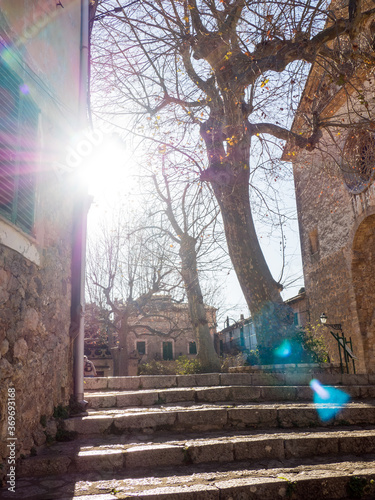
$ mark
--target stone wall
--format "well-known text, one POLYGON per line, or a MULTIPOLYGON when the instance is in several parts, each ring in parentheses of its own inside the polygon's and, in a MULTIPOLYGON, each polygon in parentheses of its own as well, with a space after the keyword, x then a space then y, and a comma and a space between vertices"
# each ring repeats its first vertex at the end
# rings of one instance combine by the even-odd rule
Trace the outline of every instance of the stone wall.
MULTIPOLYGON (((353 194, 346 184, 338 161, 341 156, 346 133, 343 138, 334 145, 330 143, 328 135, 323 137, 322 142, 327 149, 323 152, 318 150, 312 153, 300 153, 294 165, 294 173, 303 265, 306 291, 309 303, 310 319, 313 326, 319 325, 319 316, 323 311, 328 315, 328 323, 341 323, 345 336, 352 337, 354 353, 360 358, 357 362, 357 372, 374 372, 374 363, 365 360, 365 350, 374 352, 375 337, 367 332, 370 324, 369 317, 374 314, 375 294, 374 242, 371 235, 375 225, 368 222, 375 210, 375 187, 373 183, 361 192, 353 194), (360 324, 364 309, 363 292, 357 293, 361 288, 366 290, 366 319, 360 324), (361 240, 357 233, 364 224, 366 237, 361 240)), ((319 330, 325 335, 332 361, 338 361, 338 349, 337 344, 326 327, 319 330)))
POLYGON ((8 456, 7 443, 7 395, 9 387, 14 387, 16 396, 16 421, 17 457, 44 443, 46 439, 45 429, 41 424, 41 417, 45 415, 46 421, 53 415, 54 408, 60 404, 67 405, 72 391, 72 348, 69 336, 70 302, 70 251, 61 247, 52 247, 45 249, 40 267, 29 261, 16 251, 0 245, 0 448, 2 459, 8 456))

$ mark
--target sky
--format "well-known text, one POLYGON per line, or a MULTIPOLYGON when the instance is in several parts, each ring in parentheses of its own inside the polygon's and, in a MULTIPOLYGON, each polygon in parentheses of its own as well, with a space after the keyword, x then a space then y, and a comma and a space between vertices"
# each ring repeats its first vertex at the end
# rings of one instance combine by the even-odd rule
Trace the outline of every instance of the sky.
MULTIPOLYGON (((87 176, 89 183, 89 190, 93 200, 88 217, 88 236, 93 238, 101 220, 110 222, 114 212, 118 209, 120 204, 124 204, 127 209, 136 211, 139 200, 139 185, 134 175, 138 170, 135 157, 126 146, 113 139, 112 135, 105 133, 96 135, 94 152, 87 160, 87 176)), ((222 283, 223 306, 219 312, 218 319, 219 328, 224 327, 224 321, 227 316, 233 320, 238 320, 243 313, 246 319, 250 315, 234 270, 226 270, 219 276, 222 283)), ((285 273, 287 282, 299 278, 282 293, 284 299, 295 296, 303 285, 300 251, 297 220, 293 218, 285 229, 287 262, 285 273)), ((275 279, 279 279, 282 266, 282 254, 280 246, 280 232, 276 229, 270 237, 269 226, 265 225, 260 221, 256 221, 257 232, 260 237, 260 242, 267 262, 275 279)), ((295 213, 295 203, 293 178, 279 182, 286 208, 288 213, 295 213)))

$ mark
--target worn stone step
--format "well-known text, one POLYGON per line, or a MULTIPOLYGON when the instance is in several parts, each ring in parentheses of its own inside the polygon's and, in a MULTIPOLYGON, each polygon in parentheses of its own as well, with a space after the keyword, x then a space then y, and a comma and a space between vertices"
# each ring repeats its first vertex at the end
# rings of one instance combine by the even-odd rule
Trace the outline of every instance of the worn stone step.
POLYGON ((173 388, 242 385, 258 385, 262 386, 285 385, 309 385, 310 381, 314 378, 318 379, 322 384, 335 386, 360 385, 375 385, 375 375, 367 374, 341 374, 321 373, 308 370, 304 372, 297 372, 243 373, 220 373, 204 374, 182 375, 157 375, 129 377, 107 377, 85 378, 84 382, 85 386, 85 392, 91 391, 122 390, 139 390, 173 388))
MULTIPOLYGON (((117 500, 134 497, 146 500, 315 500, 348 500, 354 498, 365 500, 373 500, 375 496, 375 455, 368 455, 361 458, 346 456, 340 460, 335 458, 300 460, 301 459, 277 460, 256 463, 251 466, 246 462, 231 464, 196 465, 184 467, 174 466, 170 468, 154 469, 148 475, 141 471, 138 475, 133 471, 116 474, 103 472, 64 474, 54 476, 18 479, 17 486, 17 499, 40 500, 117 500)), ((14 493, 4 491, 1 498, 15 498, 14 493)))
POLYGON ((292 404, 283 402, 240 404, 203 404, 199 405, 187 403, 146 408, 138 408, 90 410, 87 416, 71 418, 64 421, 65 431, 75 433, 79 436, 87 435, 92 436, 104 434, 118 434, 138 432, 152 433, 163 430, 172 432, 229 430, 249 428, 281 428, 348 425, 375 425, 375 400, 367 401, 352 401, 344 406, 332 404, 315 405, 311 403, 296 402, 292 404), (319 414, 323 409, 334 412, 335 416, 327 422, 322 422, 319 414))
MULTIPOLYGON (((194 402, 198 403, 231 401, 236 402, 277 401, 301 401, 312 400, 313 392, 309 386, 236 386, 227 386, 188 388, 155 389, 132 391, 121 391, 91 392, 85 395, 85 399, 89 402, 90 408, 109 408, 113 407, 122 408, 135 406, 142 407, 183 402, 194 402)), ((345 391, 353 399, 362 399, 375 398, 375 385, 366 385, 360 386, 350 385, 348 386, 336 386, 335 388, 345 391)))
POLYGON ((158 439, 144 441, 144 436, 119 437, 85 440, 66 443, 57 443, 36 456, 25 459, 20 462, 17 472, 18 477, 45 476, 58 473, 63 474, 75 472, 130 470, 136 468, 156 468, 162 466, 180 466, 194 464, 220 462, 228 463, 238 461, 285 460, 283 459, 348 455, 359 456, 375 452, 375 428, 367 429, 349 429, 341 428, 337 430, 328 429, 292 431, 237 433, 229 432, 204 437, 188 435, 182 436, 164 436, 158 439))

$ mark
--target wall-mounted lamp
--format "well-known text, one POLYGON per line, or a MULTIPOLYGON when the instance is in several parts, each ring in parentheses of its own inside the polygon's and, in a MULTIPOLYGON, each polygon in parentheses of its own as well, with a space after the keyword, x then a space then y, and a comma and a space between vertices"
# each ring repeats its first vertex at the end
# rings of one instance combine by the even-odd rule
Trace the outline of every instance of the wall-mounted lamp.
POLYGON ((328 319, 326 314, 323 312, 320 316, 320 320, 322 324, 326 324, 327 320, 328 319))

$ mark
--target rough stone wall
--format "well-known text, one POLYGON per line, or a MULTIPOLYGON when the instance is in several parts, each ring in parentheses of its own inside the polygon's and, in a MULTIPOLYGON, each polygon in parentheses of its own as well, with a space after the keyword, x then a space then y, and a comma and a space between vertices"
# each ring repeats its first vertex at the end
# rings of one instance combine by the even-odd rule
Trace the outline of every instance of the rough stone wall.
POLYGON ((72 388, 71 342, 69 338, 70 296, 70 289, 68 285, 70 273, 68 253, 63 260, 57 248, 46 249, 41 268, 35 265, 13 250, 0 245, 0 369, 0 447, 2 459, 7 456, 7 414, 6 410, 8 387, 14 387, 16 395, 16 421, 17 455, 28 454, 33 447, 43 444, 46 440, 45 429, 40 423, 41 416, 51 417, 55 406, 68 404, 72 388))
MULTIPOLYGON (((375 211, 375 188, 374 183, 361 194, 351 194, 345 183, 338 164, 329 158, 340 158, 342 142, 325 152, 301 153, 294 165, 294 173, 303 265, 306 291, 308 297, 311 323, 315 325, 319 323, 319 317, 322 312, 327 313, 329 323, 341 323, 345 336, 352 336, 354 352, 359 358, 357 365, 357 371, 373 371, 370 366, 365 366, 363 335, 359 326, 359 317, 361 306, 356 301, 352 274, 353 256, 353 243, 357 229, 362 222, 375 211)), ((375 283, 375 276, 373 269, 373 254, 362 254, 361 261, 365 267, 369 282, 375 283)), ((338 351, 337 344, 326 328, 321 330, 325 335, 331 359, 338 362, 338 351)), ((369 301, 375 302, 375 288, 368 286, 369 301)), ((324 137, 323 142, 329 145, 329 137, 324 137)), ((372 241, 368 240, 368 246, 372 241)))
MULTIPOLYGON (((74 179, 58 171, 55 162, 64 163, 69 140, 78 125, 80 40, 80 4, 71 0, 64 1, 64 9, 46 0, 35 2, 16 2, 5 0, 1 2, 0 34, 19 50, 25 64, 18 64, 12 67, 26 85, 30 96, 40 110, 38 133, 38 157, 36 177, 35 216, 32 237, 0 217, 0 446, 1 464, 10 455, 7 446, 8 428, 6 418, 8 387, 14 387, 16 404, 16 457, 29 454, 33 447, 37 447, 45 442, 47 433, 52 435, 57 431, 54 423, 48 423, 56 406, 68 404, 73 388, 72 341, 69 336, 71 293, 72 208, 74 203, 74 179)), ((0 468, 0 479, 7 468, 0 468)))

